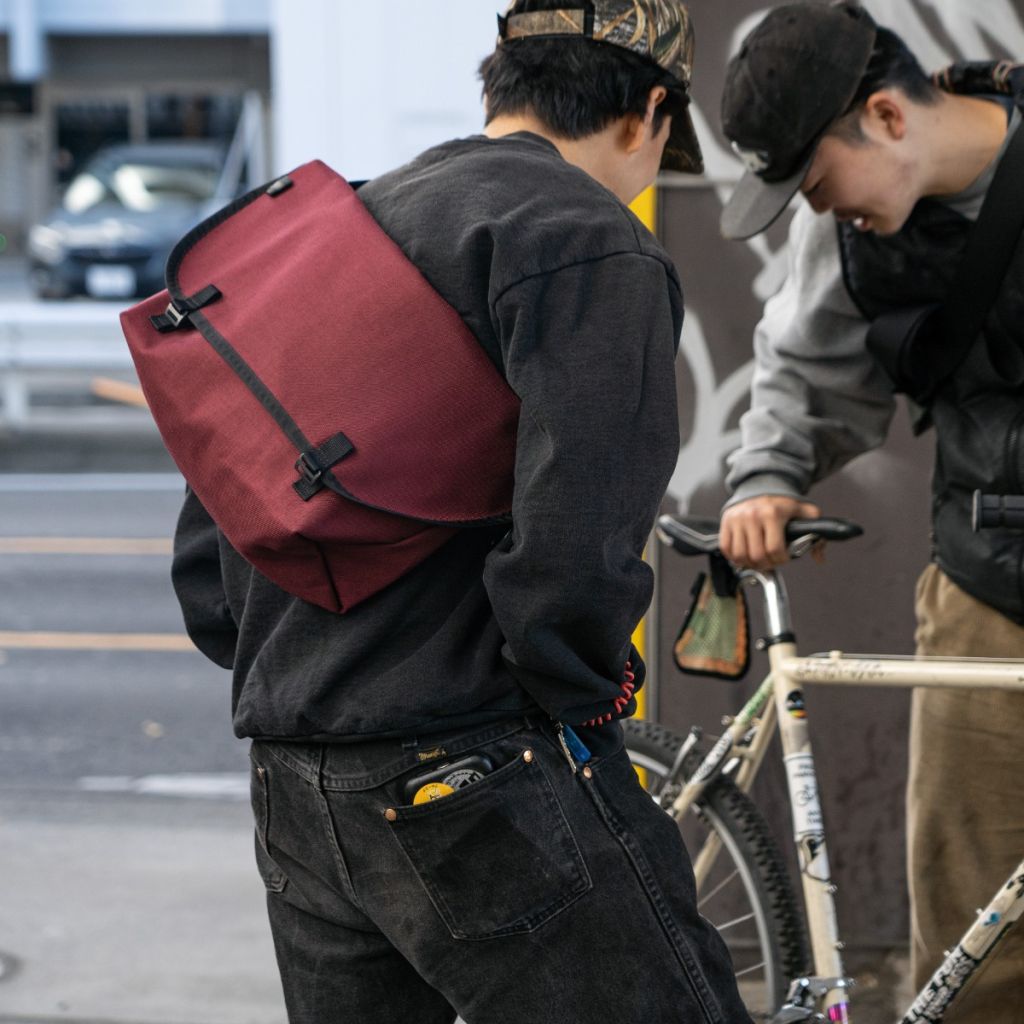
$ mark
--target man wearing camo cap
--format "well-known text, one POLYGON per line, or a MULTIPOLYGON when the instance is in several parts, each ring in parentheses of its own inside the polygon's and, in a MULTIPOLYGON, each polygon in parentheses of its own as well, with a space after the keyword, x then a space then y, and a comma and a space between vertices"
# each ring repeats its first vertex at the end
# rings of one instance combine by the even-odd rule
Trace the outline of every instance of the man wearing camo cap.
POLYGON ((282 593, 230 551, 195 498, 186 503, 176 544, 175 581, 190 633, 208 655, 235 672, 235 732, 254 738, 252 788, 260 864, 291 1024, 451 1024, 459 1013, 469 1024, 742 1024, 747 1021, 724 943, 697 911, 692 872, 675 824, 641 788, 624 750, 619 720, 634 713, 644 665, 629 639, 651 598, 653 580, 641 554, 678 455, 674 360, 683 318, 682 287, 668 255, 625 205, 651 184, 661 167, 699 173, 702 159, 688 110, 694 41, 687 11, 679 0, 518 0, 500 19, 497 47, 481 66, 487 122, 485 134, 443 143, 359 190, 371 214, 463 318, 520 401, 512 524, 461 531, 424 564, 342 617, 282 593))

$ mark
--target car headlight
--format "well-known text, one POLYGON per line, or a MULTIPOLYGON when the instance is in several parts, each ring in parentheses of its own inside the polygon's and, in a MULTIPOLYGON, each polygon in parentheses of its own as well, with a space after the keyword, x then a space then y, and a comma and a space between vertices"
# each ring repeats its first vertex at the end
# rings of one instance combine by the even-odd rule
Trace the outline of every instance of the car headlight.
POLYGON ((45 225, 36 225, 30 229, 27 242, 28 252, 33 258, 42 263, 50 265, 54 265, 62 261, 66 254, 66 247, 59 232, 53 228, 45 225))

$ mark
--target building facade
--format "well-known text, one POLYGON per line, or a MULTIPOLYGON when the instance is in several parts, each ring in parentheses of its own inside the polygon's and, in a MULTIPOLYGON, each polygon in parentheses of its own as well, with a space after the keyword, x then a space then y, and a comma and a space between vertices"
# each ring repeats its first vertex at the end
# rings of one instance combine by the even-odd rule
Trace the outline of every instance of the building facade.
POLYGON ((232 139, 246 94, 256 92, 267 104, 270 94, 270 13, 268 0, 182 0, 173 4, 116 0, 0 0, 0 228, 12 252, 22 249, 27 229, 49 210, 70 178, 97 149, 106 144, 182 137, 232 139))

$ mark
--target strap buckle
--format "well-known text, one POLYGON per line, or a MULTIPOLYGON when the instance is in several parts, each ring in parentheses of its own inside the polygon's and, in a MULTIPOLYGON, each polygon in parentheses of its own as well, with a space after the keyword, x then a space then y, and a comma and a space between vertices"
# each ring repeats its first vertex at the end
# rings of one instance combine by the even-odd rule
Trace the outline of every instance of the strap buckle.
POLYGON ((180 312, 172 302, 167 307, 164 315, 171 321, 172 329, 177 329, 189 314, 186 312, 180 312))
POLYGON ((310 485, 317 485, 322 479, 324 470, 318 463, 312 453, 308 452, 301 453, 294 466, 302 479, 310 485))
POLYGON ((174 331, 187 321, 191 324, 191 315, 217 299, 221 298, 221 292, 213 285, 208 285, 195 294, 191 296, 178 299, 183 305, 179 308, 173 299, 167 306, 163 314, 151 316, 150 321, 154 327, 161 333, 174 331))

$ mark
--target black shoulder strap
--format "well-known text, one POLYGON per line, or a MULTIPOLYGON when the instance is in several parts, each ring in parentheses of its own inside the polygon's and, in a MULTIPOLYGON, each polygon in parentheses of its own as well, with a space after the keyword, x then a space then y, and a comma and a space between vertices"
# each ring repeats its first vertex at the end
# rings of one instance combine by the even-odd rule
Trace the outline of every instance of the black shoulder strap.
POLYGON ((947 344, 941 347, 951 352, 952 364, 946 372, 951 372, 959 365, 982 330, 985 319, 1001 288, 1014 253, 1024 231, 1024 144, 1024 122, 1017 127, 999 164, 976 223, 970 234, 966 251, 945 304, 945 314, 940 330, 947 344))
POLYGON ((1001 288, 1014 253, 1024 233, 1024 191, 1020 184, 1024 177, 1024 122, 1015 131, 997 168, 946 299, 940 306, 900 310, 877 318, 870 327, 867 345, 902 391, 924 404, 933 396, 937 388, 960 366, 983 329, 985 319, 1001 288))

